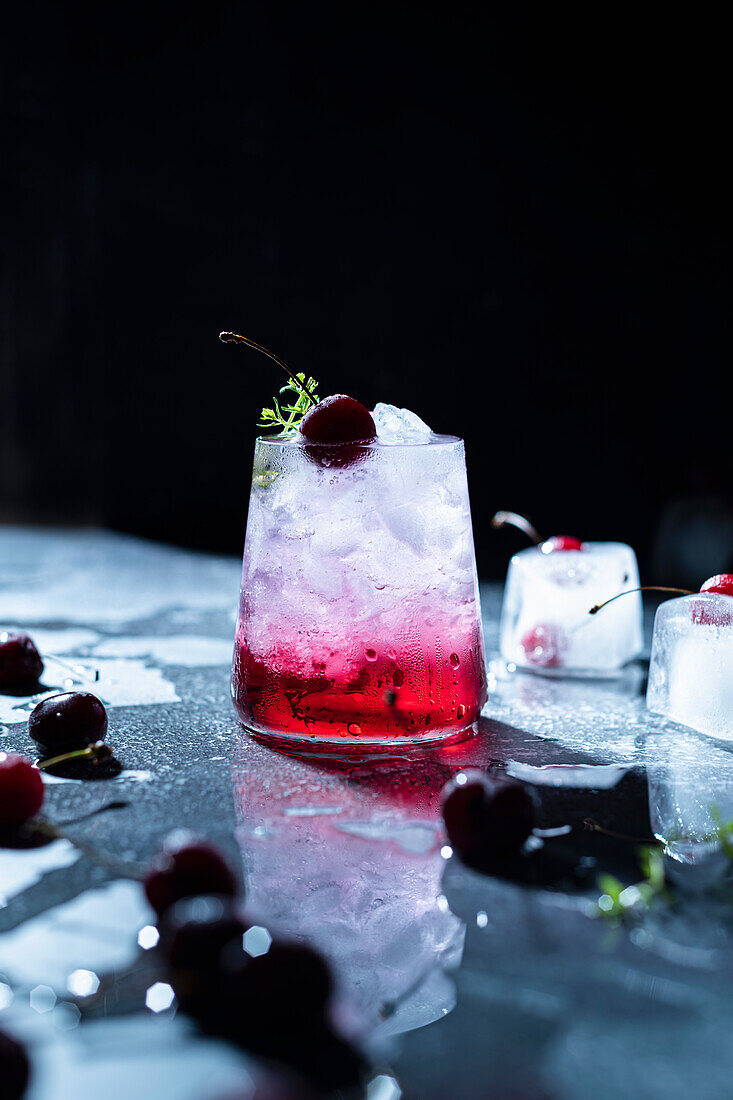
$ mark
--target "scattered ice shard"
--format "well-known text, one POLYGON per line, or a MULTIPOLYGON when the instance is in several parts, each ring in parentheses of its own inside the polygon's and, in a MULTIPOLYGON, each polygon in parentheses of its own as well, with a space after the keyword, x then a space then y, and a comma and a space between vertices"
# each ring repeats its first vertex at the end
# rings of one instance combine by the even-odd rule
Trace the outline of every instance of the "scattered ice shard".
POLYGON ((642 601, 639 593, 633 593, 611 604, 596 615, 589 615, 590 608, 616 595, 639 586, 638 567, 633 549, 622 543, 587 543, 583 550, 545 552, 541 547, 532 547, 515 554, 510 563, 505 590, 500 629, 500 645, 503 659, 517 666, 545 673, 570 674, 613 674, 642 651, 643 645, 642 601))
POLYGON ((390 443, 418 443, 423 441, 432 434, 431 428, 416 414, 408 409, 402 408, 379 401, 372 412, 378 438, 383 442, 390 443))
POLYGON ((647 708, 677 722, 723 740, 733 740, 733 598, 723 594, 701 593, 696 595, 670 600, 661 605, 656 613, 647 696, 647 708))

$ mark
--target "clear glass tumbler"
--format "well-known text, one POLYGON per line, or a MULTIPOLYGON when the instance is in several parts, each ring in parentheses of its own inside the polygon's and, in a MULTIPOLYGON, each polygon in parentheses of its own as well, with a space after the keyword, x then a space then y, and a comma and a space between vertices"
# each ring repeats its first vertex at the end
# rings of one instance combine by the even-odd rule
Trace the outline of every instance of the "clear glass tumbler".
POLYGON ((232 674, 232 699, 243 725, 252 732, 295 742, 353 748, 431 742, 472 730, 486 696, 485 660, 463 441, 455 437, 432 435, 421 443, 368 443, 336 447, 286 439, 257 439, 232 674))

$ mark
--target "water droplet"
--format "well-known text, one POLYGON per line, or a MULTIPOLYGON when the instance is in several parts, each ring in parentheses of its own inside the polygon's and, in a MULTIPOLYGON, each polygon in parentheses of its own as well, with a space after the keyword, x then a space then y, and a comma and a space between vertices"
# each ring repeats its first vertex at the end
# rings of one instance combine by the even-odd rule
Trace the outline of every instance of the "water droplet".
POLYGON ((361 736, 361 726, 355 723, 349 723, 347 727, 347 732, 353 736, 361 736))
POLYGON ((460 659, 456 653, 452 653, 449 658, 451 666, 454 668, 458 668, 460 663, 460 659))
POLYGON ((464 717, 466 713, 466 707, 464 704, 460 704, 457 709, 457 716, 459 719, 464 717))
POLYGON ((366 651, 366 659, 371 662, 375 662, 377 658, 377 654, 375 648, 368 648, 366 651))

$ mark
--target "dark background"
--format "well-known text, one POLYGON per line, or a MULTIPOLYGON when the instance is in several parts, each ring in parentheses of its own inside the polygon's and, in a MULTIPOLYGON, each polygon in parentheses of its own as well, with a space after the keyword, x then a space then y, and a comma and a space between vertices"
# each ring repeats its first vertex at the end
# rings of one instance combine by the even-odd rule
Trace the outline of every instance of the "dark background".
POLYGON ((607 7, 605 18, 517 3, 477 13, 459 4, 293 5, 262 3, 84 5, 27 4, 1 30, 3 246, 0 341, 0 521, 92 522, 204 549, 241 551, 257 412, 281 383, 276 368, 247 350, 217 344, 219 328, 239 328, 320 380, 322 393, 347 390, 371 406, 380 399, 413 408, 436 429, 466 437, 480 572, 499 577, 522 536, 491 532, 489 517, 498 507, 525 511, 544 532, 627 540, 638 549, 645 579, 691 584, 733 565, 731 468, 729 69, 727 37, 709 14, 661 15, 607 7))

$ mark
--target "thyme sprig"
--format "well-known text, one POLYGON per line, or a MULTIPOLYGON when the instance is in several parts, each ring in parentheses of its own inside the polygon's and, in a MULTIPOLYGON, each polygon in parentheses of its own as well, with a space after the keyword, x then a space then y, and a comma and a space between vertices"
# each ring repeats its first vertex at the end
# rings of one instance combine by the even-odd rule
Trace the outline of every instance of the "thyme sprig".
POLYGON ((614 876, 609 874, 598 875, 598 886, 602 892, 596 903, 596 915, 612 923, 624 923, 638 918, 658 904, 668 901, 669 897, 666 887, 663 851, 660 847, 646 846, 638 850, 639 863, 644 877, 640 882, 626 886, 614 876))
POLYGON ((307 378, 304 373, 298 373, 295 377, 299 385, 298 389, 291 381, 279 390, 280 395, 287 394, 292 395, 288 404, 281 404, 277 397, 273 397, 273 408, 262 408, 261 417, 257 427, 273 429, 278 428, 283 435, 288 435, 297 431, 304 416, 319 400, 316 390, 318 384, 316 380, 311 377, 307 378))

